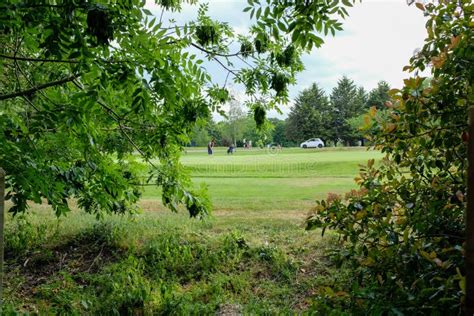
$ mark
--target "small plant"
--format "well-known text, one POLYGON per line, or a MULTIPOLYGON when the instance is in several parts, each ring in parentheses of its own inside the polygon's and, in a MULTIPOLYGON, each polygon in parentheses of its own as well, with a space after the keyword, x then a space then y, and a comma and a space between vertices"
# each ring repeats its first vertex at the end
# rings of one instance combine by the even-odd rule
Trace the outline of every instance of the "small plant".
POLYGON ((151 299, 152 288, 149 280, 144 277, 144 265, 142 260, 133 256, 129 256, 124 260, 113 265, 104 270, 100 277, 94 280, 100 288, 98 295, 100 296, 101 303, 97 312, 102 313, 108 313, 112 312, 122 315, 132 315, 143 314, 148 303, 151 299))
POLYGON ((266 262, 268 266, 270 271, 275 278, 289 280, 291 276, 295 273, 296 269, 295 265, 287 256, 282 250, 273 245, 265 244, 250 251, 250 255, 256 257, 260 260, 266 262))
POLYGON ((43 224, 33 225, 29 219, 27 214, 22 214, 12 218, 12 224, 7 227, 7 232, 5 235, 5 252, 8 258, 10 256, 20 256, 41 246, 46 239, 48 225, 43 224))

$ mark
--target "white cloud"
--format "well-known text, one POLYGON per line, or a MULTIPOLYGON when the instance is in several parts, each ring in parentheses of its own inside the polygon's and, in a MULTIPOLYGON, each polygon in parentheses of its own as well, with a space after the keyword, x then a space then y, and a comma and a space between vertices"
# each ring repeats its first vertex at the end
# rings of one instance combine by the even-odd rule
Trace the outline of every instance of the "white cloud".
MULTIPOLYGON (((407 64, 415 49, 421 47, 426 34, 424 25, 426 21, 422 12, 414 6, 408 6, 405 0, 364 0, 349 10, 349 16, 344 23, 344 31, 339 33, 334 37, 327 37, 323 46, 303 58, 306 69, 298 77, 298 84, 290 88, 290 97, 295 98, 298 92, 316 82, 329 93, 343 75, 348 76, 368 90, 374 88, 379 80, 384 80, 394 87, 400 87, 408 74, 401 70, 407 64)), ((214 18, 228 23, 236 29, 238 33, 245 34, 249 26, 249 15, 241 11, 247 4, 247 0, 209 0, 209 14, 214 18)), ((165 13, 164 22, 173 16, 180 23, 195 19, 197 14, 197 6, 184 5, 182 13, 177 14, 165 13)), ((219 66, 206 63, 206 67, 213 77, 223 82, 226 74, 219 66)), ((158 6, 147 0, 147 5, 158 17, 161 12, 158 6)), ((282 106, 282 110, 285 114, 289 112, 292 102, 286 106, 282 106)), ((279 117, 273 110, 270 115, 274 117, 279 117)))
POLYGON ((306 70, 299 77, 299 87, 304 87, 315 81, 328 91, 336 84, 337 79, 344 75, 351 77, 356 83, 368 89, 374 88, 379 80, 386 80, 391 86, 398 87, 402 86, 402 80, 408 75, 401 70, 407 64, 415 49, 421 47, 426 34, 424 25, 426 21, 421 11, 413 6, 409 6, 403 1, 365 1, 357 5, 349 11, 349 16, 344 24, 345 31, 339 34, 334 38, 328 37, 322 48, 305 57, 306 70))

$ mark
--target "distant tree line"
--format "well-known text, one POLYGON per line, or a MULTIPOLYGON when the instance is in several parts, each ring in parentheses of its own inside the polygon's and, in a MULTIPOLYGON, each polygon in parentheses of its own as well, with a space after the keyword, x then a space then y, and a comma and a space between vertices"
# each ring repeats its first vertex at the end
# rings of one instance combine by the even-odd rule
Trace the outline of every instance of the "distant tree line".
POLYGON ((329 96, 315 82, 308 88, 301 91, 295 99, 295 103, 286 119, 270 118, 263 128, 257 128, 252 113, 245 113, 242 106, 234 99, 229 104, 229 113, 226 119, 218 122, 211 120, 204 122, 193 130, 191 146, 205 146, 213 138, 218 146, 228 146, 232 144, 240 147, 250 140, 254 146, 264 146, 272 143, 281 145, 285 147, 296 146, 303 141, 315 137, 319 137, 329 146, 343 145, 347 146, 364 145, 366 141, 366 134, 372 132, 366 130, 362 133, 361 128, 366 124, 364 117, 371 107, 376 107, 378 116, 385 116, 385 103, 390 99, 388 93, 390 87, 386 81, 380 81, 374 89, 368 92, 361 86, 357 86, 350 78, 343 76, 337 83, 329 96))
POLYGON ((359 144, 364 144, 364 133, 359 130, 364 124, 364 116, 371 107, 377 108, 381 114, 385 108, 385 103, 390 99, 388 93, 390 89, 389 85, 384 81, 380 81, 374 89, 368 93, 364 88, 355 84, 354 81, 343 75, 329 96, 315 83, 308 88, 300 92, 290 113, 286 125, 286 135, 287 139, 298 143, 307 139, 315 137, 320 137, 327 144, 335 145, 342 144, 348 146, 359 144))

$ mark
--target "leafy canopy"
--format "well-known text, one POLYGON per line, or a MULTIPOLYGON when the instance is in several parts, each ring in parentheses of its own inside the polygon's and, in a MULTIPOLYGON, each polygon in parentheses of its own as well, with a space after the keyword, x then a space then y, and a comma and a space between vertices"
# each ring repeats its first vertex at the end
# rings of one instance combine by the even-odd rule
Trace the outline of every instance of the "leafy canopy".
MULTIPOLYGON (((181 25, 166 22, 151 13, 140 0, 39 0, 4 0, 0 5, 0 163, 8 174, 6 184, 12 213, 25 212, 28 199, 39 203, 45 198, 59 216, 69 210, 69 198, 75 198, 82 209, 99 216, 103 212, 126 212, 132 210, 140 195, 139 187, 144 181, 144 173, 149 172, 148 180, 162 187, 164 204, 174 210, 183 203, 193 217, 204 214, 209 210, 209 203, 204 197, 189 189, 189 181, 179 161, 179 155, 198 121, 209 119, 211 111, 218 111, 230 97, 226 87, 217 86, 202 64, 204 58, 221 66, 231 80, 244 84, 248 95, 252 96, 249 107, 257 112, 260 123, 265 111, 288 100, 288 85, 294 83, 296 72, 303 70, 299 55, 323 44, 322 34, 334 33, 342 28, 338 19, 347 17, 346 7, 351 6, 354 0, 335 1, 268 0, 264 1, 249 0, 245 10, 250 16, 252 24, 249 36, 237 36, 227 23, 211 19, 207 14, 207 5, 200 5, 197 19, 181 25), (232 63, 238 60, 245 60, 244 66, 236 70, 232 63), (147 171, 139 168, 141 161, 147 161, 147 171), (232 42, 239 42, 237 50, 232 42)), ((179 12, 183 4, 198 5, 196 0, 155 0, 161 10, 179 12)))

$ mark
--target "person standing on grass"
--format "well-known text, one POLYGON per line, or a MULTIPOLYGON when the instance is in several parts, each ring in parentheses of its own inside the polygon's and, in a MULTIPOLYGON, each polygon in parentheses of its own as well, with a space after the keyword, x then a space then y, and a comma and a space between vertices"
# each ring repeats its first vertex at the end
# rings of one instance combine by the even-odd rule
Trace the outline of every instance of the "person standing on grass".
POLYGON ((213 154, 214 140, 213 138, 208 144, 207 148, 208 150, 208 155, 212 155, 213 154))

